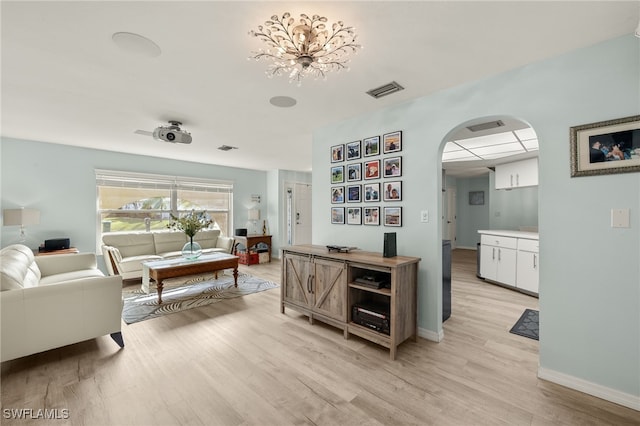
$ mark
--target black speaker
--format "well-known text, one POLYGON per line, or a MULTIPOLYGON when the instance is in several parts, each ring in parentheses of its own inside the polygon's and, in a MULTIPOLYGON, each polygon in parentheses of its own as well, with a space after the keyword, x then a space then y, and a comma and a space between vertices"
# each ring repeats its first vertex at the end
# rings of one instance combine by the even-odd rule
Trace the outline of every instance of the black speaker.
POLYGON ((396 236, 396 232, 390 233, 384 233, 384 238, 383 257, 394 257, 397 255, 396 236))
POLYGON ((235 229, 235 235, 238 236, 247 236, 247 229, 245 228, 237 228, 239 229, 235 229))
POLYGON ((50 251, 68 249, 70 246, 70 239, 68 238, 61 238, 59 239, 53 239, 45 240, 44 243, 44 248, 46 251, 50 251))

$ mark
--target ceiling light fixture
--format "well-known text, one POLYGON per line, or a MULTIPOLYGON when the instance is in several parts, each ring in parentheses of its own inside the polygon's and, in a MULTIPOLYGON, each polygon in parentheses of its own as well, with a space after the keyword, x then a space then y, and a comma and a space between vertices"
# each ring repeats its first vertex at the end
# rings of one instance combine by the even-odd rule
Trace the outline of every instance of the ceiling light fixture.
POLYGON ((315 14, 311 17, 302 13, 298 22, 287 12, 280 17, 274 15, 262 25, 258 26, 257 31, 251 30, 248 34, 258 38, 270 46, 266 49, 260 49, 249 58, 257 60, 263 59, 273 61, 269 66, 266 73, 270 77, 288 74, 290 82, 296 81, 300 85, 303 78, 309 76, 316 78, 326 78, 326 72, 333 71, 348 70, 349 55, 356 52, 362 46, 356 43, 356 35, 353 27, 345 27, 343 21, 338 21, 330 25, 331 31, 327 29, 327 18, 315 14))

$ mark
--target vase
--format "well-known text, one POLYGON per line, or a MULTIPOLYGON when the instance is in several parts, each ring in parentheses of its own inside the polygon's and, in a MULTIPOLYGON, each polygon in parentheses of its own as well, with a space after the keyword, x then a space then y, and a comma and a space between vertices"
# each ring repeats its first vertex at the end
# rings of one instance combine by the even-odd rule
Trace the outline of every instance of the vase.
POLYGON ((196 242, 194 243, 192 239, 184 245, 182 249, 182 256, 187 259, 196 259, 201 256, 202 252, 201 246, 196 242))

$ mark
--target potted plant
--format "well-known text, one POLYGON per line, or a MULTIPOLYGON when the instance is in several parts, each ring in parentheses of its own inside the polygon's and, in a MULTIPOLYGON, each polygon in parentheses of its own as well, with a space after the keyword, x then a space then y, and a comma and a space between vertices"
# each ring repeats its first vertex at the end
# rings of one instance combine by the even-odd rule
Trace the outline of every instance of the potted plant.
POLYGON ((198 243, 193 241, 193 238, 197 232, 210 226, 213 222, 206 213, 206 211, 198 212, 192 211, 181 217, 177 217, 172 214, 169 215, 171 219, 167 227, 171 229, 182 231, 189 237, 189 241, 183 246, 182 253, 185 258, 192 259, 198 258, 202 253, 201 247, 198 243))

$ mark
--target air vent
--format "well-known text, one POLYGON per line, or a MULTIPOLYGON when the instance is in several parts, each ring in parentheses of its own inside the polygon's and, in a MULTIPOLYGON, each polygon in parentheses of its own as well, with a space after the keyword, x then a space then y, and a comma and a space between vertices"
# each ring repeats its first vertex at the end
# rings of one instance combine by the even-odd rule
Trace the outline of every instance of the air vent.
POLYGON ((224 151, 228 151, 234 149, 239 149, 236 147, 225 145, 223 145, 217 148, 218 149, 224 151))
POLYGON ((498 121, 493 121, 479 124, 470 126, 466 128, 472 132, 474 132, 491 129, 504 126, 504 123, 500 120, 496 120, 498 121))
POLYGON ((405 89, 395 81, 392 82, 366 92, 368 94, 376 99, 405 89))

